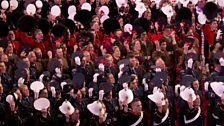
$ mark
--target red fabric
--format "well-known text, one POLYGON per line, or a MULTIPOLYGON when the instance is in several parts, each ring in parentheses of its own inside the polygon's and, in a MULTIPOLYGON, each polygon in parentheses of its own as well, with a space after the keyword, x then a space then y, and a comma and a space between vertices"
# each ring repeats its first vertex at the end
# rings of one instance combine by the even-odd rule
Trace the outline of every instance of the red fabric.
POLYGON ((156 35, 155 33, 151 34, 149 32, 148 37, 148 39, 153 42, 158 41, 160 41, 163 36, 164 35, 160 32, 159 31, 156 35))
POLYGON ((204 32, 205 38, 210 46, 211 45, 214 43, 215 39, 216 32, 211 31, 210 25, 206 24, 204 26, 204 32))
POLYGON ((104 34, 100 31, 98 31, 97 34, 97 39, 98 39, 102 42, 104 39, 104 34))
POLYGON ((75 37, 71 37, 69 41, 68 42, 68 46, 73 47, 74 47, 74 46, 76 43, 76 38, 75 37))
POLYGON ((15 36, 16 34, 16 39, 21 43, 25 43, 30 44, 28 45, 32 48, 34 48, 34 43, 33 36, 29 36, 26 32, 24 32, 17 30, 15 36))
POLYGON ((12 41, 12 45, 16 52, 18 52, 19 46, 20 48, 20 43, 18 41, 14 41, 13 43, 12 41))
POLYGON ((49 48, 49 42, 47 41, 46 41, 39 43, 35 42, 34 47, 35 48, 40 48, 40 50, 41 50, 43 54, 47 54, 47 52, 49 48))

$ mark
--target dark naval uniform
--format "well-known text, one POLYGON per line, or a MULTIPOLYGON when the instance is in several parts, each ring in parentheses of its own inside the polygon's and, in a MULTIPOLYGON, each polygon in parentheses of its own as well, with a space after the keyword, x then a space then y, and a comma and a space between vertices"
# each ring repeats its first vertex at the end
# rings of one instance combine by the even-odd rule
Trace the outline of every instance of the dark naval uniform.
POLYGON ((186 126, 203 126, 202 110, 200 107, 198 108, 194 108, 192 109, 186 108, 184 114, 184 122, 186 126))
POLYGON ((222 104, 218 104, 215 108, 212 115, 213 115, 214 120, 215 118, 215 123, 213 123, 213 125, 218 126, 223 126, 224 124, 224 105, 222 104))
POLYGON ((147 114, 144 112, 140 113, 142 114, 137 114, 130 112, 122 112, 121 114, 121 118, 120 125, 123 126, 148 126, 148 121, 147 114))
POLYGON ((107 100, 108 99, 104 99, 103 102, 104 103, 106 108, 106 112, 108 113, 107 118, 105 122, 108 126, 114 126, 118 125, 118 117, 117 119, 118 115, 118 110, 119 108, 117 100, 113 99, 107 100))
POLYGON ((172 113, 171 109, 167 109, 167 111, 165 112, 161 112, 163 113, 159 112, 156 108, 154 115, 153 124, 155 126, 175 126, 175 121, 173 115, 173 111, 172 113))

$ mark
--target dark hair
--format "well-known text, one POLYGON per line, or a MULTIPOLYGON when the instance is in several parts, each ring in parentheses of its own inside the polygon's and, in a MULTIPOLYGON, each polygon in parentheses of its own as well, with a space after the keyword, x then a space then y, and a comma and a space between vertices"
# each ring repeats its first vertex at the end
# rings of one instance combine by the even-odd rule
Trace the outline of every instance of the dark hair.
POLYGON ((132 106, 134 103, 135 103, 140 101, 141 103, 140 99, 136 98, 135 97, 131 103, 132 106))

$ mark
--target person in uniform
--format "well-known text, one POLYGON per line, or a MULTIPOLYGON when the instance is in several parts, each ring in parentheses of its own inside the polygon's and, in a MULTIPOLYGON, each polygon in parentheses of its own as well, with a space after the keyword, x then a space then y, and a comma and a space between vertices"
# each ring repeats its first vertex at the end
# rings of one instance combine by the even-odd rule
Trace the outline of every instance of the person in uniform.
POLYGON ((43 71, 43 67, 41 63, 37 62, 37 58, 35 52, 34 51, 30 51, 28 55, 28 56, 30 63, 31 68, 32 68, 36 70, 36 75, 39 76, 43 71))
MULTIPOLYGON (((214 125, 219 126, 217 125, 222 125, 224 124, 223 121, 223 117, 221 115, 223 112, 223 93, 224 89, 223 86, 223 82, 217 81, 219 80, 215 80, 212 82, 208 83, 208 85, 206 84, 208 89, 211 89, 208 91, 212 93, 214 98, 212 99, 211 99, 214 104, 210 106, 213 106, 209 108, 208 113, 208 117, 209 115, 207 125, 214 125)), ((206 86, 205 87, 206 89, 206 86)))
POLYGON ((34 119, 33 124, 35 126, 57 126, 57 119, 54 113, 53 114, 53 110, 50 110, 50 103, 48 99, 46 98, 42 98, 44 97, 40 98, 34 101, 34 107, 37 111, 38 110, 34 115, 34 119))
POLYGON ((221 102, 217 104, 215 108, 214 109, 213 113, 212 113, 214 120, 215 118, 215 123, 213 123, 213 125, 220 126, 222 126, 224 124, 224 120, 223 116, 224 112, 224 94, 222 94, 221 98, 221 102))
POLYGON ((21 119, 21 115, 22 115, 20 106, 21 94, 20 90, 17 88, 13 88, 10 93, 7 97, 11 96, 12 98, 13 99, 7 98, 6 99, 6 109, 5 120, 5 124, 7 124, 9 126, 22 126, 23 124, 22 120, 21 119))
POLYGON ((103 98, 104 91, 102 90, 100 90, 99 93, 99 99, 95 101, 94 102, 87 105, 87 108, 91 114, 90 118, 88 122, 89 124, 87 125, 92 126, 107 126, 106 120, 107 118, 107 113, 108 115, 105 104, 102 102, 103 98))
POLYGON ((70 96, 69 101, 71 102, 72 106, 73 106, 79 110, 80 116, 80 121, 84 124, 88 124, 88 118, 86 117, 89 117, 89 114, 86 107, 88 103, 87 99, 83 98, 83 96, 81 90, 82 89, 78 89, 74 88, 69 92, 72 92, 70 96))
POLYGON ((155 88, 153 92, 153 94, 148 95, 148 98, 155 103, 151 105, 152 109, 151 112, 153 113, 151 118, 152 118, 151 124, 155 126, 174 126, 175 124, 174 116, 172 110, 173 109, 169 107, 169 102, 167 98, 165 98, 165 96, 161 90, 160 88, 155 88))
POLYGON ((12 79, 8 73, 6 71, 7 66, 6 65, 4 62, 0 61, 0 72, 1 82, 4 88, 3 87, 4 91, 4 92, 8 94, 9 92, 12 88, 12 79))
POLYGON ((139 85, 139 80, 137 75, 133 74, 131 76, 131 80, 129 84, 129 88, 131 89, 133 93, 135 98, 142 99, 143 97, 144 92, 142 87, 143 86, 139 85))
POLYGON ((32 124, 31 120, 33 119, 31 119, 33 116, 33 110, 34 112, 33 104, 34 100, 33 97, 30 96, 30 92, 28 86, 26 85, 21 85, 20 88, 21 92, 23 96, 21 102, 21 111, 23 114, 21 115, 21 119, 22 119, 24 123, 23 124, 27 126, 32 124))
POLYGON ((120 125, 125 126, 148 126, 149 122, 148 124, 148 118, 145 112, 142 111, 142 104, 140 100, 136 98, 135 97, 131 103, 131 108, 130 112, 128 109, 128 105, 126 100, 123 104, 123 111, 121 113, 121 118, 120 125))
POLYGON ((107 119, 106 117, 105 123, 109 126, 114 126, 118 125, 118 112, 119 108, 118 108, 119 106, 117 100, 118 99, 115 99, 111 96, 113 96, 112 87, 112 85, 111 84, 107 82, 103 82, 102 84, 101 82, 99 89, 102 90, 103 88, 105 95, 104 93, 104 97, 103 100, 102 100, 105 105, 107 114, 107 119))

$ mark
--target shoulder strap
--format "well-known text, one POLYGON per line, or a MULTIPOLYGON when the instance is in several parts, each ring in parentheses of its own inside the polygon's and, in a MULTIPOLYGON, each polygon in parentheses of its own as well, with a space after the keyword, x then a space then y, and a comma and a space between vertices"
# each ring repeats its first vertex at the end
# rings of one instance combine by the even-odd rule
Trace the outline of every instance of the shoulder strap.
POLYGON ((198 119, 198 116, 199 118, 201 111, 201 109, 200 106, 198 112, 194 118, 187 120, 186 121, 186 116, 184 114, 184 120, 185 124, 187 124, 191 123, 197 119, 198 119))
POLYGON ((156 126, 161 124, 166 120, 169 115, 169 110, 168 108, 164 117, 163 117, 160 123, 157 123, 153 122, 153 125, 156 126))
POLYGON ((141 114, 139 118, 134 124, 130 125, 131 126, 136 126, 142 121, 143 117, 143 112, 141 112, 141 114))

